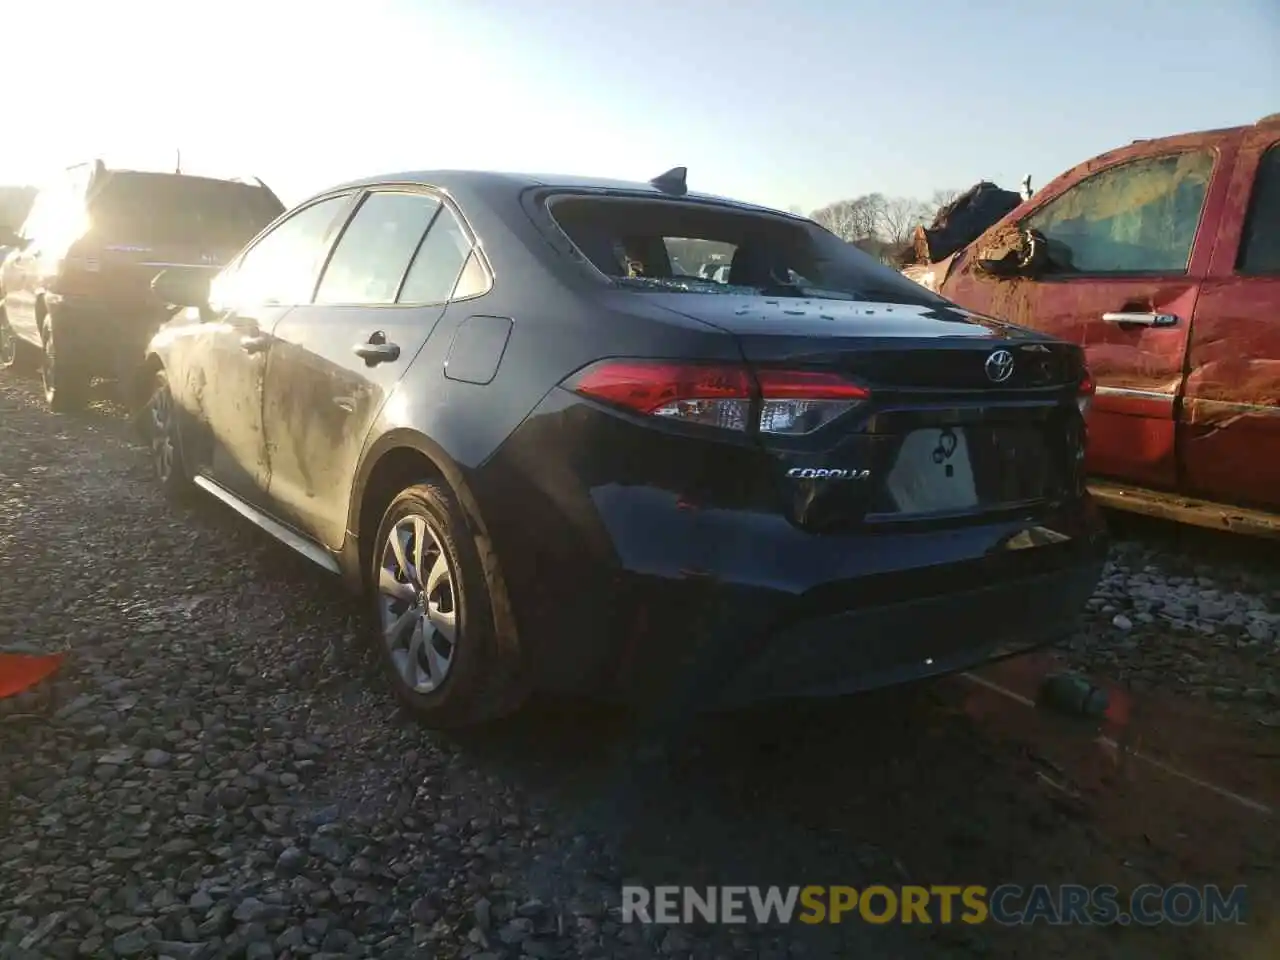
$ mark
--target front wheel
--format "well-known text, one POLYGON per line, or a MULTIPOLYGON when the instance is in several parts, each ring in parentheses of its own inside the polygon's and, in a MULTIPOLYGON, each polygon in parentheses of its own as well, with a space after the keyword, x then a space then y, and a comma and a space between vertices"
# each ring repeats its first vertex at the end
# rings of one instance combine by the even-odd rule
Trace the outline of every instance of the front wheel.
POLYGON ((377 654, 398 701, 426 726, 443 729, 467 726, 498 718, 517 709, 522 698, 517 681, 517 655, 495 630, 492 601, 476 543, 450 489, 437 482, 427 482, 407 488, 388 506, 373 546, 370 587, 377 654))

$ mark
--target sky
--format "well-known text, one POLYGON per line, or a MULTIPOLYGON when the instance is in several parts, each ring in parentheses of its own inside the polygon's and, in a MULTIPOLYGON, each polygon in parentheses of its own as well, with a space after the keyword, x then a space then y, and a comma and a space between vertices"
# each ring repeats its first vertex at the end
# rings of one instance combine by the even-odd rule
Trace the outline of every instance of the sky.
POLYGON ((289 205, 345 179, 406 169, 467 168, 584 174, 645 180, 677 164, 688 166, 690 188, 806 213, 831 201, 871 192, 926 198, 936 189, 963 189, 984 178, 1014 190, 1027 173, 1038 187, 1077 162, 1135 139, 1247 123, 1280 110, 1280 3, 1275 0, 1065 0, 985 0, 924 4, 836 0, 225 0, 213 4, 152 0, 41 0, 10 5, 3 18, 7 86, 0 149, 0 183, 37 183, 59 167, 99 155, 110 165, 172 170, 179 149, 184 172, 262 177, 289 205))

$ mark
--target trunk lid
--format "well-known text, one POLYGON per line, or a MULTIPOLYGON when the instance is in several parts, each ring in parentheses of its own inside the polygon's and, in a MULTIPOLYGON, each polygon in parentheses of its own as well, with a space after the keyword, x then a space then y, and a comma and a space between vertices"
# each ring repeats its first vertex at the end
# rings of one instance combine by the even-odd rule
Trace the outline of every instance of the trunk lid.
POLYGON ((795 297, 769 297, 729 293, 672 293, 647 294, 652 302, 680 314, 717 327, 738 336, 745 349, 766 347, 775 354, 786 341, 794 341, 795 350, 819 350, 829 338, 883 339, 898 341, 903 339, 953 337, 990 341, 1015 337, 1038 338, 1042 335, 944 303, 925 305, 795 297))
POLYGON ((959 523, 1057 502, 1082 493, 1083 420, 1076 402, 1085 367, 1078 347, 948 305, 923 306, 814 299, 702 294, 659 295, 664 307, 732 333, 752 367, 820 370, 837 373, 870 388, 870 398, 809 435, 759 434, 785 509, 795 523, 816 530, 893 523, 948 520, 959 523))

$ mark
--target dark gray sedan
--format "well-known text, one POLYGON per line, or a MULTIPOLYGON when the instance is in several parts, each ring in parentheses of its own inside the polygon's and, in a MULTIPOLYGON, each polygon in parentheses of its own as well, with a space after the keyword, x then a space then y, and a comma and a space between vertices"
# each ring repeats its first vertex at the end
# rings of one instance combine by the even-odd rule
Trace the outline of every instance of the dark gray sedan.
POLYGON ((956 308, 802 217, 688 192, 680 169, 645 184, 469 172, 399 173, 334 187, 288 212, 247 246, 211 284, 174 270, 155 281, 163 299, 189 307, 151 342, 146 388, 141 389, 157 478, 175 496, 199 487, 367 596, 371 633, 396 696, 432 726, 471 724, 513 710, 533 687, 605 695, 683 711, 781 696, 839 694, 954 670, 1065 636, 1101 574, 1104 536, 1081 473, 1091 381, 1077 347, 956 308), (722 283, 672 270, 670 248, 732 250, 722 283))

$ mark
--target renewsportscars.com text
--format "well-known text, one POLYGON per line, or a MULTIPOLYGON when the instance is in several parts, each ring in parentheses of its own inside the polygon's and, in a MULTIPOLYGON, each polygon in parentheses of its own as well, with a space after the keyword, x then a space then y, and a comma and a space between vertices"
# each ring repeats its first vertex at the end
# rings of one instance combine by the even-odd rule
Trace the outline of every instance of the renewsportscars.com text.
POLYGON ((1039 923, 1054 925, 1155 925, 1165 923, 1177 925, 1243 923, 1246 888, 1242 885, 1226 890, 1213 885, 1142 885, 1125 895, 1115 886, 1053 885, 1022 886, 1009 884, 990 888, 981 885, 827 886, 817 885, 785 887, 729 886, 699 888, 674 886, 623 886, 621 915, 624 923, 669 924, 702 922, 736 924, 865 922, 870 923, 975 924, 992 923, 1011 926, 1039 923))

